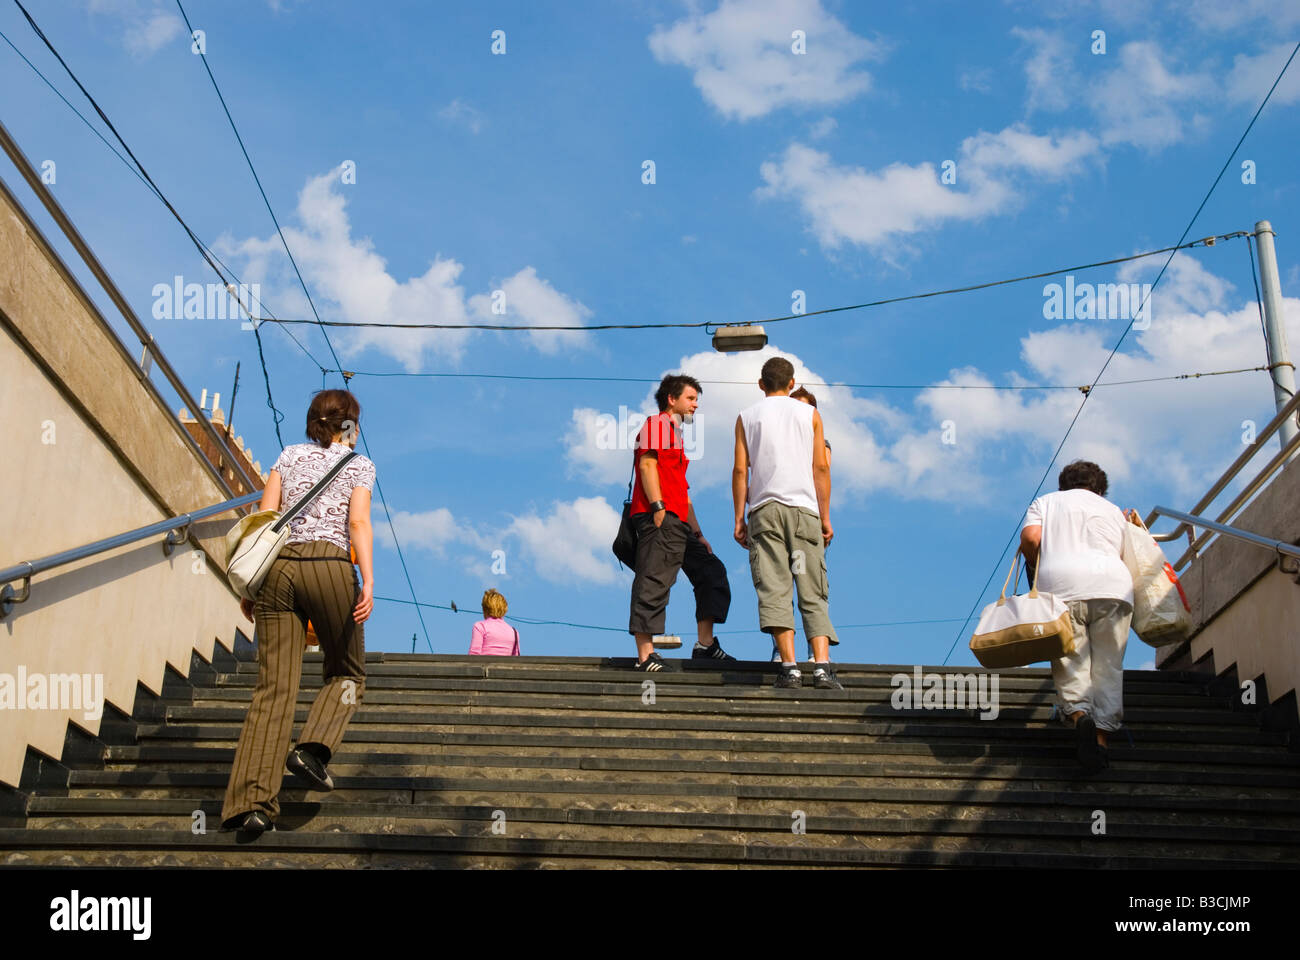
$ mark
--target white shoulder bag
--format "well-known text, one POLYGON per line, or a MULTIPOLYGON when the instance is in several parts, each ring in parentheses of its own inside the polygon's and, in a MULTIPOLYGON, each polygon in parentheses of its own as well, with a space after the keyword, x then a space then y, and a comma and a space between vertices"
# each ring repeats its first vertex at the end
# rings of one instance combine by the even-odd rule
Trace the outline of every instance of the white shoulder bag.
POLYGON ((254 600, 261 585, 289 535, 291 521, 303 511, 333 480, 357 454, 352 450, 345 455, 285 514, 272 510, 259 511, 241 518, 226 535, 227 560, 226 565, 227 577, 233 589, 243 599, 254 600))

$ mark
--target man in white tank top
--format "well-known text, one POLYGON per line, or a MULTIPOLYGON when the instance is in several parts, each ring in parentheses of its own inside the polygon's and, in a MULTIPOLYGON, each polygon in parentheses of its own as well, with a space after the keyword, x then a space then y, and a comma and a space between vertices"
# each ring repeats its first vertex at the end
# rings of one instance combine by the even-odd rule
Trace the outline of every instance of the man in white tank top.
POLYGON ((843 689, 829 667, 829 636, 833 630, 829 617, 825 549, 834 535, 829 517, 830 477, 820 414, 816 409, 788 396, 794 387, 792 363, 782 357, 772 357, 763 365, 759 385, 766 397, 742 412, 737 419, 733 489, 736 541, 749 550, 752 578, 758 595, 760 627, 774 637, 784 667, 776 686, 796 689, 803 685, 794 650, 793 596, 796 592, 805 632, 812 643, 815 663, 814 686, 823 689, 843 689))

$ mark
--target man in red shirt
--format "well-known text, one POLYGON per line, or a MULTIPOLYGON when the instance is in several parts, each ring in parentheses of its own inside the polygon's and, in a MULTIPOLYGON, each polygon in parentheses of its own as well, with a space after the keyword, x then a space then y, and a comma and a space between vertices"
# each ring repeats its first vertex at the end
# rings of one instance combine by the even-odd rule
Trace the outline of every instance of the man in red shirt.
POLYGON ((646 420, 638 436, 634 456, 635 481, 630 514, 638 535, 629 629, 635 637, 638 655, 636 669, 651 672, 662 670, 665 664, 653 648, 652 636, 664 631, 669 592, 680 570, 685 571, 695 590, 698 639, 691 659, 735 660, 724 652, 712 632, 714 624, 725 622, 730 602, 730 590, 725 568, 702 535, 689 496, 685 474, 689 463, 685 455, 680 423, 695 413, 701 388, 697 380, 684 374, 664 377, 655 395, 660 412, 646 420))

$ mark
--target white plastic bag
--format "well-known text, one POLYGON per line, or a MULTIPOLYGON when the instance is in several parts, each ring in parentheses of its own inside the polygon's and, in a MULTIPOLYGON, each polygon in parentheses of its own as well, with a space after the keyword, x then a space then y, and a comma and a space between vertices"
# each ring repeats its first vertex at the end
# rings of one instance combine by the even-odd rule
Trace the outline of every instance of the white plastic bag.
POLYGON ((1133 578, 1134 590, 1133 629, 1144 642, 1156 648, 1184 640, 1191 631, 1190 607, 1177 576, 1161 548, 1144 526, 1126 522, 1124 530, 1124 560, 1133 578))

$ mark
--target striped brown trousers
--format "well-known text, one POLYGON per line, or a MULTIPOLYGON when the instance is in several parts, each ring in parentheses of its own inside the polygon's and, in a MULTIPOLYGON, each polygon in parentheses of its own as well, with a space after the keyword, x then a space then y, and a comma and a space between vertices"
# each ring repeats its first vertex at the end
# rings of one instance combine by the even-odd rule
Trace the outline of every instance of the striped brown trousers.
POLYGON ((277 796, 283 779, 303 663, 307 620, 312 621, 324 656, 323 685, 312 706, 297 743, 323 746, 325 763, 343 739, 345 728, 360 704, 364 688, 364 628, 351 615, 360 586, 346 550, 326 541, 287 544, 274 562, 257 596, 255 610, 259 674, 240 737, 222 809, 223 822, 258 809, 274 820, 279 810, 277 796))

